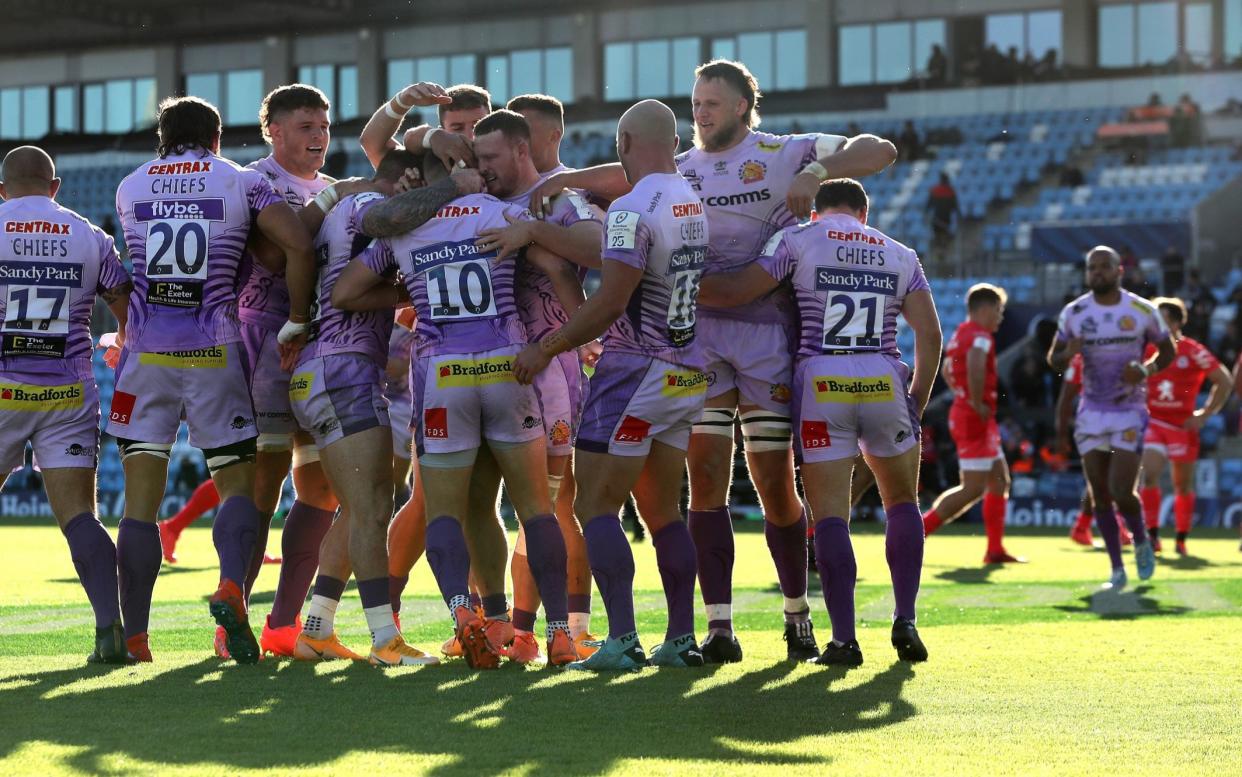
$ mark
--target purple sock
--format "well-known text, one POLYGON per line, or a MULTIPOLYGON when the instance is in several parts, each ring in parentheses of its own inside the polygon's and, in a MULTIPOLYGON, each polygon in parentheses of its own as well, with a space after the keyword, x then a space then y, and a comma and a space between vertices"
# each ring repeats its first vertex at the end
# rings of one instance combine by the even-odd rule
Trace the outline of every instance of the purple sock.
POLYGON ((567 598, 569 612, 578 613, 591 613, 591 598, 590 594, 569 594, 567 598))
POLYGON ((832 626, 833 639, 839 643, 847 643, 856 638, 855 625, 855 602, 854 595, 857 576, 857 567, 848 524, 843 518, 829 517, 816 521, 814 533, 816 564, 821 580, 824 598, 832 626))
POLYGON ((526 610, 514 608, 512 614, 512 623, 515 630, 522 631, 533 632, 536 620, 536 613, 526 610))
POLYGON ((409 579, 408 575, 398 577, 390 575, 388 578, 388 586, 390 602, 393 609, 394 613, 400 613, 401 597, 409 579))
POLYGON ((764 525, 765 538, 776 569, 783 596, 788 599, 796 599, 806 596, 807 590, 808 556, 806 539, 808 522, 804 511, 800 517, 799 521, 789 526, 779 527, 765 520, 764 525))
POLYGON ((497 594, 491 594, 481 597, 481 601, 485 618, 493 618, 507 615, 509 610, 506 594, 502 592, 497 594))
POLYGON ((567 629, 568 615, 567 572, 567 553, 562 532, 554 515, 538 515, 524 523, 528 564, 544 607, 546 623, 553 628, 562 627, 567 629))
POLYGON ((468 578, 470 559, 461 525, 457 519, 450 516, 440 516, 427 524, 425 555, 436 579, 445 602, 452 610, 469 600, 468 578))
POLYGON ((1122 512, 1122 516, 1133 538, 1134 544, 1141 544, 1148 541, 1147 533, 1141 512, 1131 515, 1122 512))
POLYGON ((244 592, 247 602, 262 568, 270 531, 272 516, 259 514, 255 541, 251 559, 247 569, 244 592))
POLYGON ((324 574, 319 574, 315 581, 313 595, 318 596, 322 596, 339 602, 343 596, 344 591, 346 587, 346 581, 335 578, 324 574))
POLYGON ((107 531, 92 513, 82 513, 69 521, 63 529, 76 571, 93 609, 97 628, 107 627, 121 619, 118 595, 118 571, 116 546, 107 531))
POLYGON ((213 540, 219 559, 221 580, 230 580, 240 587, 244 585, 258 529, 260 515, 252 499, 244 496, 232 496, 222 502, 213 521, 213 540))
POLYGON ((116 547, 120 601, 126 638, 147 632, 154 585, 162 562, 162 550, 158 529, 155 524, 124 517, 120 522, 116 547))
POLYGON ((586 524, 583 531, 591 570, 604 602, 609 623, 609 638, 617 638, 636 631, 633 596, 634 562, 628 539, 617 514, 606 514, 595 517, 586 524))
POLYGON ((334 513, 295 500, 286 517, 281 539, 282 561, 275 595, 268 623, 274 628, 293 625, 305 601, 317 568, 321 543, 332 524, 334 513))
POLYGON ((357 584, 359 596, 363 610, 389 604, 387 581, 386 575, 385 577, 363 580, 358 580, 357 584))
POLYGON ((1124 567, 1123 561, 1120 537, 1120 530, 1113 509, 1109 508, 1097 508, 1095 512, 1096 524, 1104 543, 1113 569, 1124 567))
POLYGON ((916 503, 898 503, 887 509, 886 540, 886 558, 889 566, 895 601, 895 617, 915 621, 916 613, 915 604, 919 588, 925 536, 921 514, 916 503))
POLYGON ((652 534, 658 567, 664 588, 668 613, 668 623, 665 640, 670 640, 694 633, 694 588, 696 573, 696 560, 695 547, 686 524, 677 519, 652 534))
POLYGON ((688 526, 696 552, 699 581, 703 603, 708 606, 709 629, 732 630, 731 608, 732 576, 735 553, 730 511, 726 506, 710 510, 688 511, 688 526), (723 612, 713 612, 712 605, 724 605, 723 612))

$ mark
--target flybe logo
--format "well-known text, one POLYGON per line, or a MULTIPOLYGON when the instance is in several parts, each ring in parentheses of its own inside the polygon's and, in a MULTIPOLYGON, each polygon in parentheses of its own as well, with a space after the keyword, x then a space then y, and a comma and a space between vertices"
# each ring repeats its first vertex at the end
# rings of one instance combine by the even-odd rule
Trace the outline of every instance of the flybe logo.
POLYGON ((148 166, 147 175, 180 175, 212 172, 212 161, 192 161, 169 163, 159 163, 148 166))
POLYGON ((136 220, 143 221, 158 219, 188 219, 218 221, 224 221, 225 207, 223 198, 193 198, 189 199, 170 199, 134 202, 134 212, 136 220))
POLYGON ((34 221, 10 221, 5 223, 5 233, 65 235, 71 234, 70 224, 64 223, 59 223, 38 220, 34 221))

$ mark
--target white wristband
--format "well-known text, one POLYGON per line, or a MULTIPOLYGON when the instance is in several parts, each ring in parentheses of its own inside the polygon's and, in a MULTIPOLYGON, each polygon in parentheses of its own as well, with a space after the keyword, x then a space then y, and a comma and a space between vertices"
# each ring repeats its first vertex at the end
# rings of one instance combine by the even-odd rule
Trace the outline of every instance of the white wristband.
POLYGON ((434 134, 443 131, 439 128, 430 128, 423 136, 421 140, 423 150, 431 150, 430 142, 434 134))
POLYGON ((407 111, 399 113, 393 110, 392 105, 392 100, 386 103, 384 108, 386 115, 395 120, 399 121, 404 119, 407 111))
POLYGON ((335 185, 330 185, 319 192, 315 197, 313 201, 316 206, 325 214, 329 213, 338 201, 340 197, 336 190, 335 185))
POLYGON ((286 321, 280 330, 277 336, 278 343, 284 344, 289 342, 298 336, 308 331, 309 327, 309 323, 298 323, 291 321, 286 321))
POLYGON ((827 179, 829 175, 825 167, 819 161, 814 161, 805 166, 801 172, 810 173, 814 175, 821 182, 827 179))

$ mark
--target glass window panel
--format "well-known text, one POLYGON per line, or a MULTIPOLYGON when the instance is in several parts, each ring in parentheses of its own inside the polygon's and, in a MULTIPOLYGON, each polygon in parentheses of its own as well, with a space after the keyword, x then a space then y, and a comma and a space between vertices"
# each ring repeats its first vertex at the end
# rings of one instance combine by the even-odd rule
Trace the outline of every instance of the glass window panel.
POLYGON ((22 134, 23 138, 37 139, 47 135, 50 127, 50 115, 49 90, 47 86, 26 87, 22 92, 22 134))
POLYGON ((133 96, 133 82, 127 79, 109 81, 105 83, 105 131, 109 133, 121 133, 128 132, 133 126, 134 107, 133 96))
POLYGON ((1231 60, 1242 57, 1242 0, 1224 0, 1224 52, 1226 59, 1231 60))
POLYGON ((329 104, 336 104, 336 96, 335 74, 336 66, 332 65, 318 65, 314 67, 314 76, 313 85, 325 93, 328 100, 329 104))
POLYGON ((226 109, 224 113, 224 123, 230 125, 239 125, 257 122, 257 110, 263 96, 262 86, 262 72, 256 69, 250 70, 229 71, 226 76, 226 109))
POLYGON ((934 46, 939 45, 943 51, 945 47, 945 21, 941 19, 926 19, 914 23, 914 39, 913 67, 918 72, 926 72, 927 68, 934 46))
POLYGON ((717 59, 736 60, 736 41, 732 38, 718 38, 712 40, 711 53, 712 59, 717 59))
POLYGON ((873 83, 872 52, 872 28, 868 25, 849 25, 840 27, 838 53, 838 80, 841 85, 850 85, 873 83))
POLYGON ((775 33, 775 89, 790 90, 804 89, 806 85, 807 61, 806 55, 807 47, 807 35, 805 30, 788 30, 775 33))
POLYGON ((1027 29, 1027 45, 1033 56, 1037 59, 1042 58, 1050 49, 1056 51, 1060 61, 1062 22, 1062 16, 1061 11, 1041 11, 1028 14, 1027 29))
POLYGON ((61 86, 54 89, 54 131, 70 133, 77 131, 77 89, 73 86, 61 86))
POLYGON ((689 96, 692 90, 694 77, 693 72, 700 62, 700 43, 698 38, 678 38, 672 42, 672 64, 670 76, 670 94, 677 96, 689 96))
POLYGON ((17 88, 0 89, 0 138, 11 139, 17 139, 21 137, 21 90, 17 88))
POLYGON ((761 89, 769 87, 774 81, 775 76, 773 64, 773 35, 769 33, 746 33, 738 36, 738 49, 740 61, 746 64, 757 80, 761 89))
POLYGON ((353 65, 339 67, 339 89, 338 102, 336 106, 336 115, 339 120, 348 120, 359 116, 358 95, 358 67, 353 65))
POLYGON ((82 124, 84 133, 102 133, 104 128, 104 88, 102 84, 91 84, 83 87, 83 109, 82 124))
POLYGON ((442 84, 446 86, 453 84, 467 84, 474 83, 475 79, 475 59, 473 55, 459 55, 450 58, 449 75, 449 84, 442 84))
POLYGON ((314 86, 314 70, 313 66, 306 65, 298 66, 297 75, 297 82, 314 86))
POLYGON ((665 40, 639 41, 635 46, 634 55, 637 65, 637 78, 636 97, 661 97, 669 95, 670 55, 669 41, 665 40))
POLYGON ((612 43, 605 46, 605 99, 611 101, 632 99, 634 95, 633 72, 633 43, 612 43))
POLYGON ((153 125, 156 117, 157 103, 156 80, 152 78, 143 78, 134 80, 134 127, 144 127, 153 125))
POLYGON ((511 94, 506 97, 506 101, 514 95, 537 92, 542 91, 542 52, 538 50, 513 51, 510 56, 510 84, 511 94))
POLYGON ((542 91, 559 99, 564 103, 570 103, 574 100, 572 50, 568 47, 559 47, 546 50, 544 54, 544 61, 545 77, 542 91))
POLYGON ((509 59, 505 56, 489 56, 487 60, 486 87, 495 103, 502 104, 508 101, 510 94, 508 87, 509 69, 509 59))
POLYGON ((186 76, 186 94, 190 96, 196 96, 216 106, 220 106, 220 74, 216 73, 208 74, 191 74, 186 76))
POLYGON ((1158 3, 1143 3, 1138 6, 1138 50, 1137 63, 1142 64, 1165 64, 1175 57, 1177 45, 1177 4, 1173 2, 1160 2, 1158 3))
POLYGON ((1210 60, 1211 50, 1211 5, 1207 3, 1197 3, 1184 6, 1184 51, 1196 63, 1205 64, 1210 60))
POLYGON ((394 95, 414 80, 414 64, 412 59, 389 60, 387 67, 387 73, 388 95, 394 95))
POLYGON ((417 59, 417 72, 415 81, 428 81, 445 86, 449 86, 448 60, 444 57, 429 57, 417 59))
POLYGON ((1023 14, 994 14, 986 16, 985 29, 985 44, 990 45, 995 44, 1002 53, 1006 53, 1011 46, 1022 52, 1025 46, 1023 14))
POLYGON ((875 25, 875 78, 877 82, 884 83, 906 81, 912 76, 911 43, 912 30, 911 24, 904 22, 879 24, 875 25))
POLYGON ((1101 6, 1099 10, 1099 35, 1098 46, 1099 66, 1104 67, 1129 67, 1135 63, 1134 38, 1134 7, 1130 4, 1101 6))

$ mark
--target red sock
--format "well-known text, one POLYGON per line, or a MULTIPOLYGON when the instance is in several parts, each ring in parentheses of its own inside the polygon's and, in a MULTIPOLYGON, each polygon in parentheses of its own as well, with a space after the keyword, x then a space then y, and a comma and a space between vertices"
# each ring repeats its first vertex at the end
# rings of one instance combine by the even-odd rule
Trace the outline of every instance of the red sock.
POLYGON ((1196 496, 1195 492, 1192 491, 1175 495, 1174 504, 1174 510, 1176 530, 1179 535, 1188 533, 1193 522, 1196 496))
POLYGON ((933 508, 923 515, 922 519, 924 528, 925 536, 929 535, 942 526, 943 522, 942 520, 933 508))
POLYGON ((1089 531, 1093 520, 1093 516, 1091 512, 1080 511, 1075 523, 1074 530, 1076 532, 1080 532, 1089 531))
POLYGON ((221 500, 213 480, 209 478, 197 487, 182 509, 169 520, 169 527, 174 531, 179 532, 183 530, 204 514, 218 505, 221 500))
POLYGON ((1160 511, 1162 499, 1161 489, 1157 486, 1140 488, 1140 497, 1145 525, 1149 529, 1158 527, 1160 520, 1160 511))
POLYGON ((1003 546, 1004 524, 1007 500, 1003 494, 985 493, 982 503, 982 511, 987 539, 987 554, 999 554, 1004 552, 1003 546))

